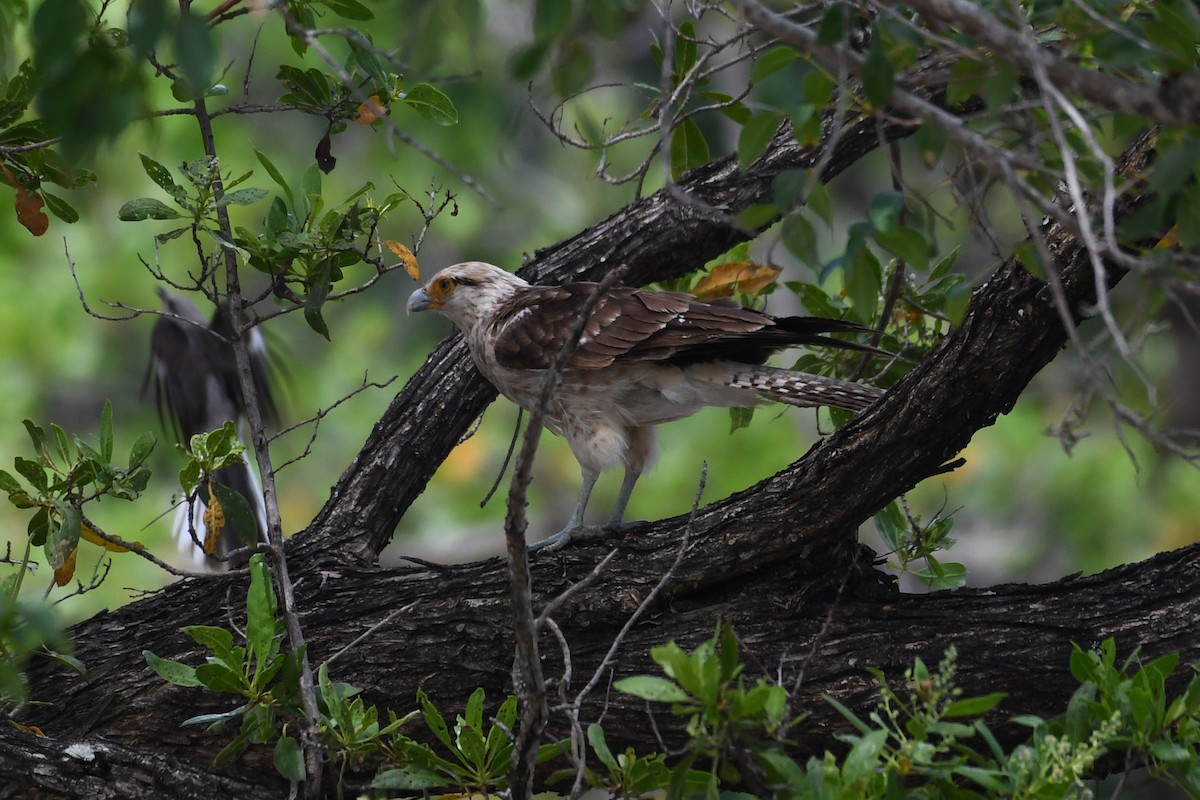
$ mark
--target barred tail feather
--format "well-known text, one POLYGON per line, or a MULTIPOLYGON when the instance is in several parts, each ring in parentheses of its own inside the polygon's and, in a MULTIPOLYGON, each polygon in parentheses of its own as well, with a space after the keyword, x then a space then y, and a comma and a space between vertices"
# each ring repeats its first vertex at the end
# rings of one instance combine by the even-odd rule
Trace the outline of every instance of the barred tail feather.
POLYGON ((732 373, 730 385, 734 388, 750 389, 763 398, 801 407, 829 406, 856 412, 864 409, 882 396, 883 392, 877 388, 854 382, 768 366, 741 365, 732 373))

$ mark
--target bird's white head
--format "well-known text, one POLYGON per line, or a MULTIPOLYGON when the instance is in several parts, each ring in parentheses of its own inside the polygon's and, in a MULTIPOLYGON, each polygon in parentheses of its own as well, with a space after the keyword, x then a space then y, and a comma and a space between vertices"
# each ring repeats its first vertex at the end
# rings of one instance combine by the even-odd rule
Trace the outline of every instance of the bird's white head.
POLYGON ((496 305, 511 298, 529 284, 519 277, 488 263, 471 261, 444 268, 429 279, 424 286, 413 292, 407 303, 408 312, 431 310, 440 311, 465 332, 472 328, 478 319, 487 317, 496 305))

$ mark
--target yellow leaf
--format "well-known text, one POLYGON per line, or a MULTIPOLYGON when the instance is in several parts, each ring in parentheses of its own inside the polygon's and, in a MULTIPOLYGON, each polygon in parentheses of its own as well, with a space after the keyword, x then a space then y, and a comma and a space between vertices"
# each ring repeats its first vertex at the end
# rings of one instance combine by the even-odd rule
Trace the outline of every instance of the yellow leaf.
POLYGON ((206 528, 206 534, 204 542, 204 552, 210 556, 215 555, 220 532, 225 523, 225 516, 221 505, 210 487, 208 503, 202 517, 206 528))
POLYGON ((1181 243, 1177 224, 1169 230, 1155 246, 1155 249, 1168 249, 1176 247, 1181 243))
POLYGON ((369 97, 367 102, 361 103, 358 107, 358 112, 357 123, 364 126, 372 124, 383 117, 386 113, 382 102, 376 94, 369 97))
POLYGON ((731 296, 735 292, 754 295, 772 284, 781 273, 782 268, 767 264, 757 264, 748 261, 726 262, 715 266, 691 291, 697 298, 705 300, 731 296))
POLYGON ((74 574, 76 563, 76 559, 78 548, 76 547, 67 555, 62 564, 55 568, 54 573, 55 584, 60 587, 64 586, 70 582, 74 574))
POLYGON ((415 281, 420 281, 420 275, 419 266, 416 258, 409 248, 402 244, 393 240, 386 240, 383 243, 386 248, 399 258, 407 274, 415 281))
POLYGON ((9 719, 9 723, 18 730, 26 733, 30 733, 40 737, 45 737, 45 734, 40 729, 40 728, 34 725, 26 725, 9 719))
POLYGON ((117 553, 128 552, 129 548, 109 541, 103 538, 95 532, 92 528, 85 524, 81 524, 81 538, 91 543, 102 547, 111 552, 117 553))

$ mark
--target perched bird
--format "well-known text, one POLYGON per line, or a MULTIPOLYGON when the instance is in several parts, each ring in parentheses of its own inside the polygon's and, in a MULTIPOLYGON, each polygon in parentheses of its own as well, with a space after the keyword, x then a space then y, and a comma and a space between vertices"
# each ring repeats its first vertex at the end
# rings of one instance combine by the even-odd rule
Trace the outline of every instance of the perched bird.
MULTIPOLYGON (((733 304, 701 302, 685 294, 614 287, 597 301, 546 411, 547 427, 566 439, 580 465, 583 479, 578 502, 565 528, 543 543, 553 549, 565 545, 581 528, 590 493, 601 471, 622 462, 626 471, 615 508, 605 528, 620 527, 635 482, 655 457, 655 426, 690 416, 705 406, 750 407, 765 399, 803 407, 827 405, 858 412, 883 394, 875 387, 763 365, 770 354, 793 345, 816 345, 879 352, 866 345, 836 339, 821 334, 864 332, 863 327, 848 321, 803 317, 775 317, 733 304)), ((408 298, 407 311, 436 310, 448 317, 462 332, 475 364, 503 395, 528 411, 536 407, 543 378, 572 332, 589 297, 599 290, 599 284, 582 282, 553 286, 534 285, 487 262, 467 262, 444 268, 408 298)))
MULTIPOLYGON (((227 420, 240 424, 246 417, 246 403, 238 378, 235 356, 230 339, 233 332, 226 310, 218 306, 210 320, 206 320, 197 306, 187 298, 159 288, 165 314, 158 317, 151 333, 151 362, 146 381, 153 380, 156 404, 164 424, 179 441, 186 444, 194 434, 218 430, 227 420)), ((260 540, 265 538, 265 515, 261 488, 249 464, 244 461, 216 471, 213 479, 244 496, 258 523, 260 540)), ((266 348, 256 328, 250 334, 251 370, 264 418, 273 421, 278 418, 269 385, 266 348)), ((176 522, 176 533, 181 546, 199 560, 203 555, 192 541, 189 527, 195 530, 201 542, 207 537, 201 507, 188 509, 176 522)), ((244 544, 227 522, 218 533, 216 555, 223 557, 244 544)), ((218 559, 204 558, 205 565, 214 570, 225 569, 225 563, 218 559)))

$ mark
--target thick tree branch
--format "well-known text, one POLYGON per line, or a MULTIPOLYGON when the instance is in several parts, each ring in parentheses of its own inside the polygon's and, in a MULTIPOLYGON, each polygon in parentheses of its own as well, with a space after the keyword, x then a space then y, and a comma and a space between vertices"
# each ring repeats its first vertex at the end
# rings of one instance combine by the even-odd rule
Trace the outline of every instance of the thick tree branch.
MULTIPOLYGON (((497 395, 474 367, 457 333, 443 341, 393 401, 356 458, 333 489, 329 501, 304 533, 292 540, 292 546, 308 556, 335 562, 371 562, 390 540, 396 524, 471 423, 497 395)), ((644 198, 556 247, 541 251, 521 272, 530 281, 555 283, 579 279, 597 280, 618 264, 628 267, 626 282, 635 286, 686 274, 754 233, 737 225, 737 215, 749 206, 770 201, 774 177, 788 169, 811 169, 822 160, 822 147, 801 147, 788 135, 777 136, 764 156, 747 171, 741 171, 735 158, 726 158, 688 173, 678 186, 644 198)), ((879 145, 881 140, 907 136, 913 129, 899 122, 884 123, 881 137, 873 120, 867 119, 839 132, 827 131, 826 140, 837 140, 822 179, 831 179, 879 145)))

